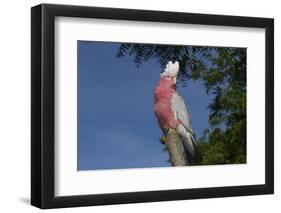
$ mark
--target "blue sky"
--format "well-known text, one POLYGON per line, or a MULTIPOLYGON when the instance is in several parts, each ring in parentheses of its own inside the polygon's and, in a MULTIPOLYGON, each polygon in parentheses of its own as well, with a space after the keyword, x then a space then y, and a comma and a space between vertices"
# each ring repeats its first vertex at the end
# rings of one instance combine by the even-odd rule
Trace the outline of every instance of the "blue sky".
MULTIPOLYGON (((161 70, 159 65, 154 60, 143 64, 138 68, 134 65, 132 57, 126 56, 120 58, 116 58, 116 53, 120 44, 116 43, 85 41, 78 41, 78 170, 107 169, 156 167, 171 166, 168 162, 168 153, 163 152, 163 145, 158 141, 162 133, 158 126, 153 110, 154 89, 159 80, 161 70)), ((207 107, 211 97, 206 94, 203 84, 199 81, 188 81, 187 87, 179 88, 178 91, 184 98, 188 107, 192 122, 193 128, 197 137, 201 135, 204 128, 208 127, 208 116, 209 112, 207 107)))

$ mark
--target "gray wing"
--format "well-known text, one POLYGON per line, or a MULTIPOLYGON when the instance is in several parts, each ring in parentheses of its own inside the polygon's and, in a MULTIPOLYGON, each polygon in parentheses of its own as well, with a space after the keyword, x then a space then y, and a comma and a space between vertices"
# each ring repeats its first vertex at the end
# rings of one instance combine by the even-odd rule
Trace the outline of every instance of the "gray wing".
POLYGON ((173 111, 175 116, 181 123, 182 124, 177 127, 177 131, 184 147, 187 159, 190 165, 196 165, 201 162, 202 158, 201 154, 196 144, 194 132, 191 125, 190 116, 189 116, 187 107, 185 104, 184 100, 178 93, 174 93, 171 100, 172 111, 173 111))
POLYGON ((188 113, 187 107, 185 103, 183 98, 177 93, 177 92, 173 94, 171 101, 172 111, 173 111, 175 116, 182 124, 187 130, 189 132, 194 136, 194 131, 193 131, 191 123, 189 114, 188 113))

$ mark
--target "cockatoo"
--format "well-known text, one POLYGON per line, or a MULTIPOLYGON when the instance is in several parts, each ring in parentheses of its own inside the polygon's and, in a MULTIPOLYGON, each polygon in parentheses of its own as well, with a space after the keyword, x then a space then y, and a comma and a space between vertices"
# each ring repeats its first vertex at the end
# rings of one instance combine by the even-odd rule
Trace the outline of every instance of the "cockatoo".
POLYGON ((160 127, 164 132, 168 129, 173 129, 178 133, 180 140, 184 148, 189 165, 196 164, 196 163, 201 157, 196 145, 194 132, 191 125, 190 117, 188 113, 186 105, 183 98, 179 95, 176 89, 177 76, 179 71, 179 64, 177 61, 173 63, 169 61, 164 71, 160 75, 160 80, 155 90, 154 99, 154 111, 157 118, 158 123, 160 127))

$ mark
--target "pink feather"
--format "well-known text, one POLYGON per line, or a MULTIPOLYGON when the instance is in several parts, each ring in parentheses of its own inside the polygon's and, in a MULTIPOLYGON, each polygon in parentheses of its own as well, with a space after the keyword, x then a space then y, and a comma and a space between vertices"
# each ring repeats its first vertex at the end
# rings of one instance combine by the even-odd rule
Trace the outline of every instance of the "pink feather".
POLYGON ((173 95, 176 91, 176 87, 171 79, 165 76, 161 77, 159 82, 155 90, 154 103, 154 111, 158 121, 159 127, 163 130, 167 128, 170 128, 175 130, 180 123, 177 119, 176 119, 171 107, 171 100, 173 95))

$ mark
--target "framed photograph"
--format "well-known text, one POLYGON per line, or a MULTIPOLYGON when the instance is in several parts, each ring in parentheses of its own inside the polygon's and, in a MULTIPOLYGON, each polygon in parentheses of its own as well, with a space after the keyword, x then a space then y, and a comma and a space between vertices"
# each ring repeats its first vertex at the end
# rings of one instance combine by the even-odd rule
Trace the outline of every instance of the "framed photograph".
POLYGON ((31 204, 40 208, 52 208, 174 200, 267 194, 274 193, 274 20, 269 18, 244 17, 141 10, 119 9, 95 7, 42 4, 31 8, 31 84, 32 129, 31 146, 31 204))

